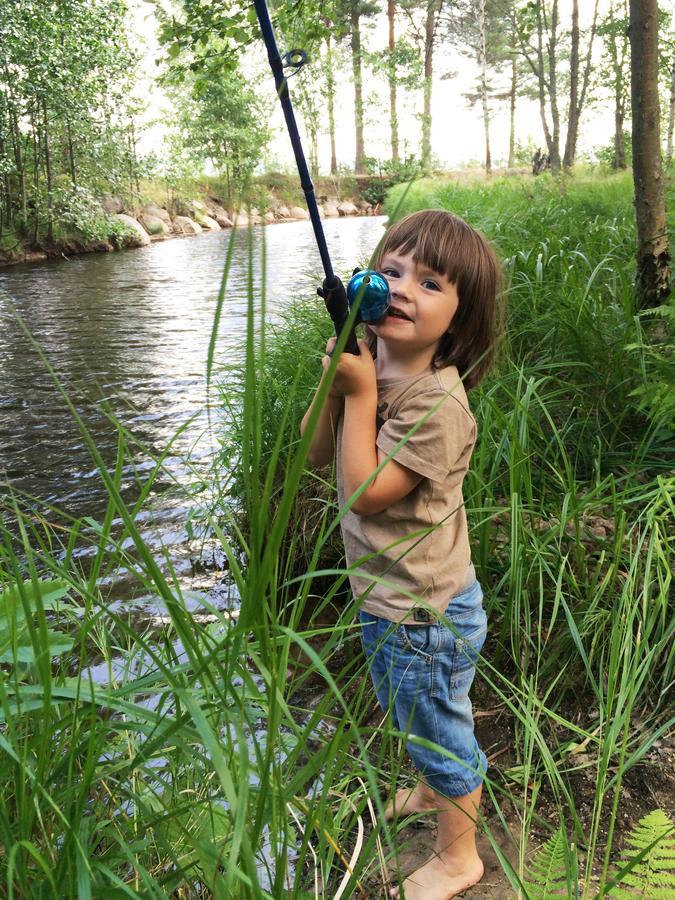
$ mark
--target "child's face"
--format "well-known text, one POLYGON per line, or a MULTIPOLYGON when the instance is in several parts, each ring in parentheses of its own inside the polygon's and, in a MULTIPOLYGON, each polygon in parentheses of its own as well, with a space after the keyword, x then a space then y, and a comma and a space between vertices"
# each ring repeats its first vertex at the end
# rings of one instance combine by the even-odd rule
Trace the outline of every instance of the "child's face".
POLYGON ((379 262, 378 269, 385 277, 389 285, 391 296, 390 311, 384 319, 370 326, 378 338, 386 343, 406 350, 429 353, 429 363, 433 358, 440 340, 447 331, 458 307, 459 300, 456 286, 448 280, 446 276, 415 262, 412 253, 404 254, 393 251, 385 254, 379 262))

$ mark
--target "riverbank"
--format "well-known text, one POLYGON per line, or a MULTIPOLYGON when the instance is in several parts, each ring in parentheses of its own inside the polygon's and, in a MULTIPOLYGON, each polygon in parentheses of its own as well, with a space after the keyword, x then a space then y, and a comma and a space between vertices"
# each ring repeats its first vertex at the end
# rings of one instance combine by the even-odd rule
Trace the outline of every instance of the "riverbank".
MULTIPOLYGON (((74 226, 72 219, 56 210, 51 235, 27 238, 19 235, 6 235, 0 247, 0 268, 27 263, 88 253, 110 252, 144 246, 152 242, 228 229, 308 220, 309 216, 297 178, 273 174, 256 178, 246 201, 228 204, 220 192, 223 186, 214 178, 185 184, 182 192, 178 193, 154 182, 142 182, 135 197, 107 195, 91 202, 74 226)), ((379 197, 384 195, 386 180, 369 176, 361 178, 318 179, 314 189, 322 219, 373 215, 379 212, 379 197)))
MULTIPOLYGON (((255 177, 241 202, 227 201, 227 188, 218 178, 208 177, 171 186, 157 181, 141 181, 135 194, 108 195, 98 198, 88 196, 67 199, 53 210, 53 229, 27 236, 16 233, 5 234, 0 241, 0 269, 22 263, 33 263, 52 258, 68 258, 75 255, 118 251, 178 237, 188 237, 229 228, 276 224, 309 219, 304 196, 296 175, 270 173, 255 177)), ((390 175, 382 174, 363 175, 341 174, 315 178, 315 192, 321 218, 332 218, 377 215, 386 194, 398 181, 390 175)), ((477 168, 447 172, 438 177, 457 183, 486 182, 485 174, 477 168)), ((496 170, 493 177, 515 177, 523 175, 526 169, 496 170)))

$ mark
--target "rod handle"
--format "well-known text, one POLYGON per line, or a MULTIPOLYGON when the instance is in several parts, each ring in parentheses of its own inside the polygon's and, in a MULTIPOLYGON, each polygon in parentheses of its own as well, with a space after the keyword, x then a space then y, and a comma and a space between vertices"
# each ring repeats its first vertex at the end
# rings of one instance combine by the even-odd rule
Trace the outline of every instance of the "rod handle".
MULTIPOLYGON (((345 288, 341 280, 335 274, 332 279, 328 278, 324 279, 322 286, 317 292, 324 300, 328 312, 334 324, 336 335, 339 339, 349 317, 349 307, 345 288)), ((344 350, 353 355, 359 355, 359 351, 356 336, 352 327, 344 350)))

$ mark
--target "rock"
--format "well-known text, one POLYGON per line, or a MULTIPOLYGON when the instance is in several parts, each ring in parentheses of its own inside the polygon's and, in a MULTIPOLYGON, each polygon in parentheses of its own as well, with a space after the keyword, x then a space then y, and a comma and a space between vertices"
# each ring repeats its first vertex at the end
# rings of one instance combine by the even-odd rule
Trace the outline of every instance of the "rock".
POLYGON ((110 195, 106 195, 103 200, 102 205, 105 211, 111 214, 120 214, 124 208, 122 201, 117 197, 110 195))
POLYGON ((220 205, 216 204, 207 207, 207 214, 217 222, 221 228, 231 228, 233 224, 227 211, 220 205))
POLYGON ((206 213, 206 204, 198 200, 192 200, 188 202, 188 206, 192 209, 193 213, 206 213))
POLYGON ((323 209, 326 217, 337 217, 340 215, 337 203, 329 200, 324 204, 323 209))
POLYGON ((170 215, 168 211, 154 203, 148 203, 142 208, 142 213, 161 219, 166 225, 170 232, 172 224, 170 215))
POLYGON ((270 211, 266 211, 264 215, 264 220, 265 224, 271 224, 275 223, 276 220, 274 215, 275 214, 270 211))
POLYGON ((276 213, 277 217, 282 219, 286 219, 291 218, 291 213, 287 206, 282 205, 277 208, 276 213))
POLYGON ((148 212, 141 212, 139 216, 139 221, 144 228, 151 236, 166 235, 171 233, 171 226, 164 221, 163 219, 148 212))
POLYGON ((197 234, 202 232, 202 227, 195 221, 189 217, 185 216, 177 216, 174 221, 174 230, 178 233, 189 235, 197 234))
POLYGON ((259 215, 256 211, 251 210, 248 215, 249 219, 249 225, 261 225, 261 219, 259 215))
POLYGON ((295 206, 290 209, 290 214, 292 218, 297 219, 309 219, 309 214, 306 209, 296 206, 295 206))
POLYGON ((123 224, 132 234, 130 241, 128 242, 130 246, 144 246, 150 244, 150 237, 141 224, 133 217, 123 214, 116 214, 115 218, 123 224))
POLYGON ((350 201, 344 201, 338 205, 338 211, 340 216, 352 216, 358 214, 358 210, 356 206, 350 201))
POLYGON ((248 227, 249 223, 249 219, 246 213, 242 212, 238 212, 234 214, 233 222, 236 227, 248 227))
POLYGON ((209 230, 217 231, 221 230, 220 224, 213 218, 208 215, 203 215, 201 225, 205 228, 209 230))

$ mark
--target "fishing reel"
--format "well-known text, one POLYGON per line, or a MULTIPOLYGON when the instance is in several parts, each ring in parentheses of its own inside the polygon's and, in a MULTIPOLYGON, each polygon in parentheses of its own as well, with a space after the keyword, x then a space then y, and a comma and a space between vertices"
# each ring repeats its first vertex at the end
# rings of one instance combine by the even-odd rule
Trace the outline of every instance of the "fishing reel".
MULTIPOLYGON (((383 318, 386 314, 390 304, 388 281, 379 273, 369 269, 363 270, 355 269, 346 289, 340 279, 333 275, 332 279, 326 278, 317 292, 324 300, 328 311, 333 321, 338 337, 346 325, 351 309, 358 303, 356 323, 374 323, 383 318)), ((348 336, 345 348, 346 352, 358 355, 359 351, 353 328, 348 336)))
POLYGON ((376 322, 385 316, 390 304, 389 286, 384 276, 372 269, 359 270, 356 268, 347 286, 346 292, 350 311, 358 302, 357 322, 370 323, 376 322))

